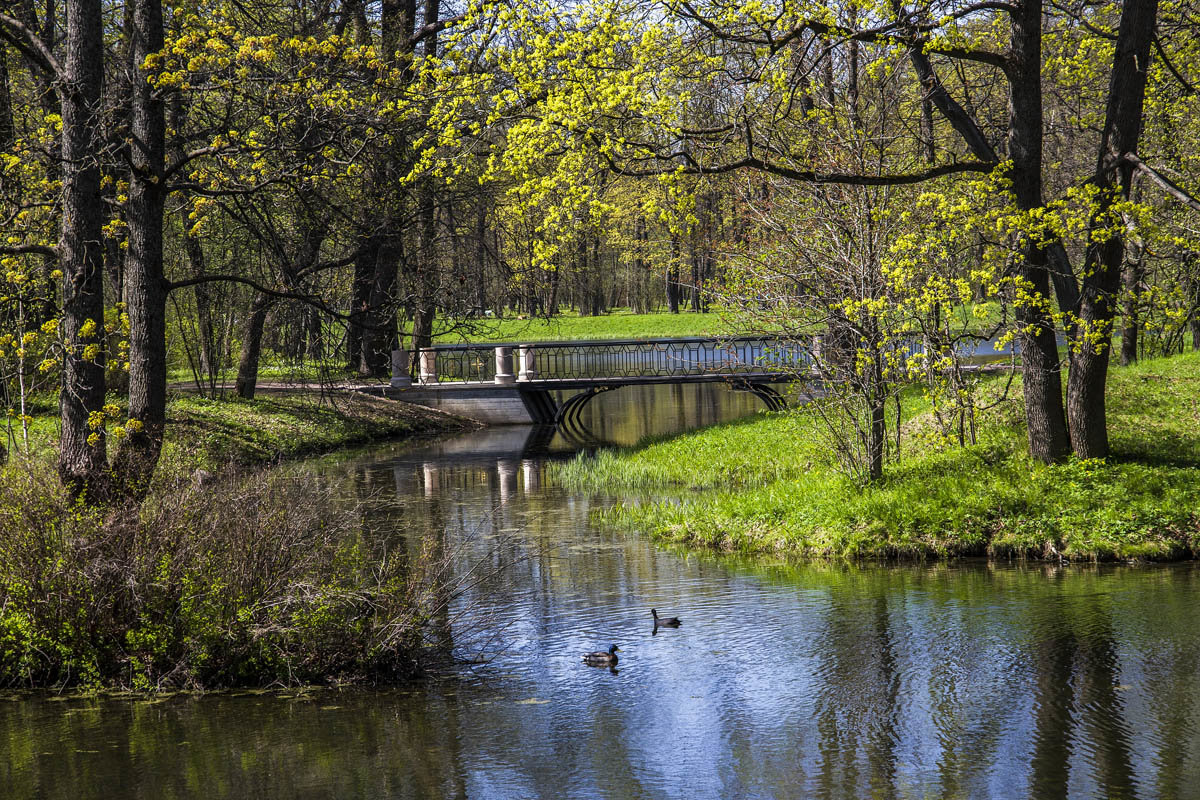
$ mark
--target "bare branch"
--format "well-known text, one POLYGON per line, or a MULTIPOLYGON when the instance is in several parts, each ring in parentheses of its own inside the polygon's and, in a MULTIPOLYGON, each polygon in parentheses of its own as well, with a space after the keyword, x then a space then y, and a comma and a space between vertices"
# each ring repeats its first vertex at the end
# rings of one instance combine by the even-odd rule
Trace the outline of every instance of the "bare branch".
POLYGON ((467 14, 461 14, 456 16, 426 24, 412 34, 407 41, 407 45, 410 50, 425 39, 437 34, 446 28, 463 21, 467 18, 467 14))
POLYGON ((28 244, 23 245, 0 245, 0 255, 18 255, 35 254, 55 258, 59 255, 57 247, 48 245, 28 244))
POLYGON ((66 82, 66 72, 39 35, 19 20, 7 14, 0 14, 0 38, 9 43, 48 74, 54 82, 66 82))
POLYGON ((1160 37, 1156 35, 1153 38, 1153 43, 1160 58, 1174 78, 1176 79, 1183 89, 1185 94, 1189 95, 1194 94, 1197 90, 1177 69, 1174 65, 1163 47, 1160 37))
MULTIPOLYGON (((763 160, 751 154, 741 159, 708 167, 695 162, 689 154, 681 152, 672 155, 689 163, 681 169, 684 174, 703 175, 721 174, 744 169, 752 169, 806 183, 866 186, 889 186, 910 185, 949 175, 968 173, 989 173, 997 167, 998 163, 983 161, 957 162, 937 166, 918 172, 869 175, 853 173, 823 172, 797 169, 763 160)), ((653 177, 658 175, 680 172, 678 168, 666 168, 659 170, 631 170, 620 166, 608 158, 610 168, 617 174, 630 177, 653 177)))
POLYGON ((1123 159, 1160 188, 1180 202, 1196 211, 1200 211, 1200 200, 1195 197, 1164 175, 1147 164, 1134 154, 1126 153, 1123 159))

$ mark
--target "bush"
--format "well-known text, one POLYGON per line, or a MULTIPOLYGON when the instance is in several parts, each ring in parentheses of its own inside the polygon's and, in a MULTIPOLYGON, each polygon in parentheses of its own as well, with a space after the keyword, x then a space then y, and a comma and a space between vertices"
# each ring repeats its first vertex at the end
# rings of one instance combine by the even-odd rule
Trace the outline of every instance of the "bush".
POLYGON ((451 593, 430 590, 430 581, 448 572, 426 555, 410 558, 394 556, 391 542, 362 534, 360 509, 311 478, 275 474, 237 475, 182 484, 160 491, 141 508, 102 511, 71 505, 49 469, 25 463, 0 473, 0 686, 111 688, 150 690, 334 683, 393 683, 418 675, 434 653, 425 643, 426 622, 451 593))

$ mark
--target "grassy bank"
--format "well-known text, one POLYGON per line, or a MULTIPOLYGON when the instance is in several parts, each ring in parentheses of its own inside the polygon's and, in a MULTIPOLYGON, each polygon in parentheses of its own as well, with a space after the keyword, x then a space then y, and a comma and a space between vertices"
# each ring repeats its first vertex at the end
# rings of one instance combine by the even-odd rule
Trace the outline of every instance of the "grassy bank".
POLYGON ((393 684, 419 675, 437 654, 427 644, 428 621, 445 612, 446 593, 431 592, 431 576, 444 576, 446 565, 427 553, 396 559, 394 540, 364 531, 361 504, 312 475, 228 472, 199 486, 186 481, 160 487, 138 508, 84 508, 70 502, 47 465, 35 465, 18 473, 6 472, 0 507, 0 688, 36 688, 151 691, 337 684, 393 684))
MULTIPOLYGON (((470 423, 416 406, 358 393, 330 393, 323 397, 317 393, 301 391, 260 392, 253 401, 229 397, 217 400, 188 395, 175 396, 167 406, 168 421, 162 462, 167 471, 199 468, 214 471, 230 466, 253 466, 381 441, 465 429, 470 423)), ((31 460, 52 460, 58 433, 58 419, 51 401, 39 404, 30 429, 31 460)), ((22 461, 19 429, 14 429, 16 443, 9 442, 17 466, 22 461)), ((113 402, 122 406, 122 398, 113 398, 113 402)))
POLYGON ((438 653, 427 645, 426 628, 451 592, 432 592, 431 577, 448 574, 439 556, 420 552, 396 559, 397 542, 363 530, 361 502, 312 474, 231 469, 386 439, 463 428, 463 422, 406 404, 357 394, 321 399, 302 393, 275 393, 250 401, 216 401, 184 396, 171 401, 164 453, 149 498, 139 506, 91 508, 73 502, 58 482, 54 467, 56 425, 48 413, 33 420, 31 454, 15 454, 0 470, 0 687, 147 691, 325 684, 392 684, 418 675, 438 653), (196 481, 199 467, 214 473, 196 481))
POLYGON ((688 311, 677 314, 664 313, 634 314, 628 311, 615 311, 601 316, 581 316, 573 312, 560 314, 548 320, 544 318, 525 319, 511 318, 474 321, 470 330, 448 333, 438 338, 438 343, 445 344, 464 342, 523 342, 610 339, 672 338, 718 335, 729 332, 718 313, 697 313, 688 311))
POLYGON ((168 429, 163 459, 171 463, 183 463, 210 470, 228 464, 249 465, 305 456, 379 441, 465 429, 469 423, 413 405, 356 393, 336 394, 323 399, 304 392, 262 393, 252 401, 227 399, 209 400, 192 396, 177 397, 168 407, 168 429))
POLYGON ((973 555, 1057 557, 1092 559, 1167 559, 1197 556, 1200 545, 1200 356, 1190 354, 1113 370, 1110 380, 1109 417, 1113 456, 1106 462, 1073 461, 1048 467, 1027 459, 1019 395, 983 416, 978 445, 960 449, 921 435, 928 431, 928 406, 918 400, 907 403, 902 455, 878 485, 860 488, 833 468, 819 423, 803 413, 762 416, 625 451, 578 459, 561 470, 568 485, 602 492, 642 491, 668 499, 626 503, 607 513, 612 521, 638 526, 663 539, 724 549, 851 557, 909 557, 973 555))

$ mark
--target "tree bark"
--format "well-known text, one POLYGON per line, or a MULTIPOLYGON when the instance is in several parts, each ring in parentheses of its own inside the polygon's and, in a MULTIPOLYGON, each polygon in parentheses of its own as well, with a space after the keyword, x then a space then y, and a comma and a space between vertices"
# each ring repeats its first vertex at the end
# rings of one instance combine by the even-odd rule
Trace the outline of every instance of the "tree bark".
POLYGON ((371 290, 374 280, 379 247, 378 239, 372 235, 364 241, 354 261, 354 271, 351 294, 351 305, 347 333, 347 366, 358 371, 363 363, 363 348, 365 337, 365 323, 371 300, 371 290))
POLYGON ((380 378, 390 374, 390 355, 397 343, 397 301, 396 294, 397 274, 402 256, 398 237, 389 235, 381 241, 376 252, 376 264, 364 334, 363 356, 360 372, 380 378))
POLYGON ((0 47, 0 150, 7 151, 15 141, 15 132, 12 107, 10 78, 8 68, 7 47, 0 47))
POLYGON ((679 276, 680 242, 677 234, 672 233, 671 238, 671 246, 670 261, 666 274, 666 294, 669 312, 673 314, 678 314, 680 297, 679 276))
MULTIPOLYGON (((1119 232, 1098 242, 1091 235, 1081 284, 1078 334, 1071 347, 1067 397, 1072 449, 1078 458, 1105 458, 1108 454, 1105 393, 1125 240, 1119 232)), ((1100 190, 1099 206, 1091 221, 1090 233, 1113 225, 1112 205, 1130 197, 1133 167, 1123 156, 1136 152, 1141 132, 1144 96, 1157 11, 1157 0, 1123 3, 1109 90, 1106 116, 1094 182, 1100 190)))
POLYGON ((166 329, 165 324, 166 284, 163 268, 163 227, 164 207, 163 174, 165 151, 165 117, 163 104, 141 68, 147 57, 162 50, 164 37, 161 0, 133 0, 133 24, 131 48, 131 164, 128 209, 128 254, 126 262, 126 299, 130 325, 129 420, 139 424, 127 425, 127 433, 114 460, 114 470, 124 490, 135 497, 144 496, 160 455, 166 415, 166 329))
POLYGON ((267 315, 274 302, 274 298, 264 294, 257 294, 253 301, 242 332, 242 344, 234 392, 243 399, 253 399, 256 392, 258 365, 260 360, 263 330, 267 315))
POLYGON ((103 344, 103 269, 101 171, 96 155, 101 149, 102 132, 99 114, 103 81, 103 50, 102 5, 100 0, 66 0, 66 57, 62 101, 61 171, 63 200, 60 246, 63 291, 60 331, 65 346, 60 404, 62 430, 58 466, 60 478, 73 494, 100 501, 107 493, 108 468, 103 428, 89 427, 89 418, 102 419, 105 394, 105 374, 103 344), (100 349, 88 354, 89 345, 100 349))
MULTIPOLYGON (((1018 306, 1017 318, 1021 325, 1020 343, 1029 453, 1032 458, 1047 463, 1062 459, 1068 453, 1069 443, 1063 407, 1061 376, 1054 324, 1049 312, 1050 281, 1045 249, 1031 239, 1022 244, 1022 261, 1019 274, 1032 298, 1018 306)), ((1013 163, 1010 176, 1017 205, 1024 211, 1042 206, 1042 139, 1043 119, 1041 77, 1041 40, 1042 0, 1023 0, 1012 14, 1009 79, 1009 156, 1013 163)))
POLYGON ((1140 304, 1139 297, 1144 277, 1144 243, 1139 239, 1134 239, 1130 246, 1128 255, 1125 260, 1121 274, 1123 305, 1123 324, 1121 340, 1121 365, 1126 366, 1134 364, 1138 358, 1138 344, 1140 325, 1140 304))

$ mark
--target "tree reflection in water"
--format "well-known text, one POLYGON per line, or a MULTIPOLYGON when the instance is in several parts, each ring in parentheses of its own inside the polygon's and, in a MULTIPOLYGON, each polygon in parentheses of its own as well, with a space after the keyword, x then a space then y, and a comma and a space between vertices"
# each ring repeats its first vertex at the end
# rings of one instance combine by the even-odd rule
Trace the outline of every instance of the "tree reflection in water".
MULTIPOLYGON (((560 445, 542 433, 489 431, 423 448, 386 452, 328 471, 364 504, 362 536, 380 537, 415 570, 450 562, 454 569, 425 575, 431 594, 455 599, 431 623, 430 640, 491 661, 448 678, 397 692, 321 691, 290 697, 249 693, 161 700, 19 698, 0 703, 0 794, 7 798, 211 797, 532 798, 816 797, 827 798, 1184 798, 1200 787, 1200 628, 1198 567, 1047 567, 976 563, 928 566, 774 564, 661 549, 639 534, 599 530, 590 521, 594 505, 624 500, 568 495, 545 476, 544 459, 560 445), (623 650, 619 674, 583 667, 578 655, 614 641, 623 650), (669 636, 651 636, 649 608, 670 608, 688 622, 669 636), (460 577, 473 568, 478 578, 459 596, 460 577)), ((660 401, 679 403, 668 388, 608 393, 586 409, 605 421, 590 427, 620 441, 655 432, 654 426, 727 418, 753 409, 754 400, 714 387, 685 391, 675 420, 645 411, 660 401)))

